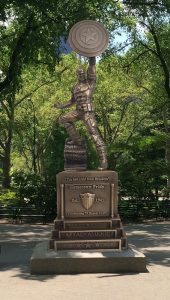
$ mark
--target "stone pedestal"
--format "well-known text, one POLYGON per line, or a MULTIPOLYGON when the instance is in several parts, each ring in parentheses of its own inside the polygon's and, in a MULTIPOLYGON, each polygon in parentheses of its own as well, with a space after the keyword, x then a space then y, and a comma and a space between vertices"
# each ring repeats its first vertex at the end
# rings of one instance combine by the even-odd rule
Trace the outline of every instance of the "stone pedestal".
POLYGON ((117 192, 117 185, 118 181, 116 172, 110 171, 85 171, 81 172, 75 171, 73 172, 65 171, 58 174, 57 179, 57 203, 58 215, 54 222, 54 229, 52 232, 50 243, 50 249, 53 249, 57 251, 64 250, 88 250, 111 249, 120 251, 127 248, 127 239, 118 213, 117 192))
POLYGON ((88 273, 115 273, 138 272, 147 272, 145 256, 136 249, 128 246, 126 236, 118 213, 117 190, 117 184, 118 182, 117 173, 112 171, 65 171, 58 174, 57 179, 57 204, 58 212, 57 217, 54 222, 54 227, 51 234, 51 238, 49 242, 44 242, 37 245, 31 258, 31 274, 65 274, 88 273))
POLYGON ((96 251, 92 250, 80 251, 59 251, 49 250, 48 246, 48 242, 42 242, 37 245, 31 258, 31 274, 36 275, 61 274, 67 274, 90 273, 126 273, 147 272, 146 265, 146 259, 144 255, 136 249, 130 246, 127 250, 119 251, 96 251))

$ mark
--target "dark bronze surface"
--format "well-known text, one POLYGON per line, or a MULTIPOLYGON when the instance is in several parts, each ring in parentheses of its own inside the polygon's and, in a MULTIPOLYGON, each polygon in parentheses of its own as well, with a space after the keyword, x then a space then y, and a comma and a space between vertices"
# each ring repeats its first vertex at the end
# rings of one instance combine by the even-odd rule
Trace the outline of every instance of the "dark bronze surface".
POLYGON ((107 31, 106 30, 101 23, 97 22, 93 20, 84 20, 75 24, 71 29, 69 35, 69 43, 72 48, 78 53, 82 55, 87 57, 100 55, 106 49, 109 40, 107 31))
POLYGON ((70 143, 66 141, 65 143, 64 154, 65 162, 64 166, 64 170, 80 170, 82 171, 87 169, 87 151, 86 147, 85 142, 80 145, 74 144, 75 143, 70 144, 70 143))
POLYGON ((109 183, 95 184, 89 184, 85 183, 87 184, 65 184, 65 217, 68 218, 73 218, 80 217, 84 218, 89 217, 109 217, 111 213, 111 210, 110 187, 109 183), (89 197, 87 196, 90 195, 89 197))
POLYGON ((57 177, 57 186, 58 196, 57 194, 58 217, 69 218, 91 218, 112 217, 117 214, 117 174, 112 171, 97 171, 73 172, 65 171, 60 173, 57 177), (112 186, 114 183, 114 189, 112 192, 112 186))
MULTIPOLYGON (((80 231, 76 230, 78 231, 61 231, 58 233, 57 231, 58 238, 62 240, 66 240, 83 239, 87 240, 90 239, 107 239, 116 238, 117 236, 117 231, 115 230, 86 230, 80 231)), ((54 237, 55 235, 56 231, 55 233, 54 231, 54 237)))
MULTIPOLYGON (((74 124, 76 121, 81 120, 85 125, 89 134, 92 139, 97 151, 99 159, 100 164, 99 168, 100 170, 107 169, 107 159, 105 145, 101 136, 98 130, 94 112, 94 108, 91 102, 92 97, 94 90, 96 78, 95 57, 89 57, 89 65, 87 71, 87 76, 82 68, 77 70, 78 82, 72 89, 72 96, 70 100, 66 104, 60 105, 55 105, 56 107, 61 108, 66 108, 76 103, 76 110, 73 111, 61 116, 59 119, 59 123, 63 124, 69 135, 70 139, 70 144, 74 144, 80 145, 84 143, 81 137, 74 124)), ((73 162, 73 168, 76 169, 76 167, 73 162)))

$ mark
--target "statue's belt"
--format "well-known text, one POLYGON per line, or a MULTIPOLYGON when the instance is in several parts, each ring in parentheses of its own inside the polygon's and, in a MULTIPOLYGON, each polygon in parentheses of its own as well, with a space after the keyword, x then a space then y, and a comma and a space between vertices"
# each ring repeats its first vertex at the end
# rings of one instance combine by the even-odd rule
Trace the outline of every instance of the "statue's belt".
POLYGON ((89 111, 87 112, 91 111, 95 111, 94 110, 93 106, 89 103, 85 103, 83 104, 77 104, 76 109, 82 111, 89 111))

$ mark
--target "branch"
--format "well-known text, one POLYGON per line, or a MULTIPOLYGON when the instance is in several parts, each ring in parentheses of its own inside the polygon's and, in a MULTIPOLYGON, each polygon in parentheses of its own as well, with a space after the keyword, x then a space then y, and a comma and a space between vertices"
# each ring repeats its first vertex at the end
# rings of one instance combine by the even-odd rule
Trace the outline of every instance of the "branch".
POLYGON ((22 153, 25 158, 25 162, 27 167, 31 172, 32 168, 31 166, 30 168, 28 156, 26 155, 24 147, 22 149, 22 153))
POLYGON ((167 63, 166 62, 163 55, 159 41, 155 30, 153 26, 152 26, 150 30, 151 33, 153 37, 157 51, 158 57, 161 63, 162 68, 164 73, 165 80, 164 87, 165 85, 165 89, 169 98, 170 98, 170 74, 167 63))
POLYGON ((146 53, 150 51, 148 49, 140 53, 139 54, 139 55, 134 58, 130 63, 124 66, 125 69, 126 67, 128 72, 129 70, 130 66, 137 60, 142 56, 146 54, 146 53))
POLYGON ((167 111, 165 107, 164 107, 162 111, 163 119, 164 123, 165 131, 167 135, 168 136, 170 132, 170 128, 167 115, 167 111))
POLYGON ((3 100, 1 103, 1 105, 4 109, 6 112, 9 119, 11 118, 11 115, 9 110, 7 106, 4 102, 3 100))
POLYGON ((4 158, 4 157, 1 153, 0 155, 0 158, 3 162, 4 158))
MULTIPOLYGON (((140 121, 136 123, 136 118, 134 118, 134 122, 132 131, 131 132, 127 138, 125 142, 126 147, 127 146, 129 142, 129 141, 132 137, 135 131, 138 127, 143 121, 146 117, 145 115, 140 121)), ((121 152, 116 155, 116 159, 118 159, 122 154, 122 152, 121 152)))
POLYGON ((104 136, 103 138, 105 142, 106 140, 106 129, 107 131, 109 136, 111 136, 112 132, 112 130, 109 123, 108 119, 108 115, 104 108, 103 109, 103 105, 104 101, 101 101, 100 97, 99 100, 98 99, 101 109, 101 111, 103 123, 104 132, 104 136))
MULTIPOLYGON (((123 4, 128 5, 134 6, 132 5, 141 6, 154 6, 159 7, 160 5, 163 6, 163 4, 158 3, 158 0, 151 0, 147 2, 139 1, 134 1, 130 0, 132 1, 128 0, 123 0, 123 4)), ((113 2, 117 2, 119 1, 115 1, 113 2)))
POLYGON ((5 150, 5 146, 3 142, 0 140, 0 145, 3 150, 5 150))
POLYGON ((5 34, 1 36, 0 41, 3 41, 16 35, 16 33, 14 32, 8 35, 5 34))
POLYGON ((33 15, 31 15, 28 19, 24 30, 20 35, 17 40, 11 56, 9 65, 6 77, 1 83, 0 81, 0 92, 9 87, 16 77, 17 78, 19 74, 20 76, 21 69, 22 67, 19 61, 20 56, 24 48, 24 44, 26 39, 30 32, 34 31, 38 28, 46 24, 48 22, 43 22, 39 24, 33 26, 29 25, 32 24, 33 19, 33 15))
POLYGON ((157 98, 157 92, 156 94, 152 92, 150 91, 152 90, 150 90, 146 87, 139 83, 137 78, 131 75, 128 75, 130 79, 131 77, 132 81, 133 79, 135 83, 138 88, 141 88, 145 90, 151 95, 157 98))
POLYGON ((139 43, 144 47, 150 52, 152 52, 155 56, 159 57, 158 53, 156 52, 157 51, 151 48, 146 44, 144 43, 140 40, 139 43))
POLYGON ((123 119, 128 107, 128 103, 125 103, 122 110, 121 114, 120 119, 117 126, 116 127, 115 133, 112 139, 112 142, 115 140, 118 135, 118 132, 123 119))
MULTIPOLYGON (((155 97, 155 99, 159 100, 162 99, 162 100, 165 99, 164 95, 161 96, 160 94, 160 96, 156 93, 154 93, 146 87, 141 84, 140 85, 137 81, 136 83, 136 77, 135 77, 131 75, 129 75, 130 78, 135 81, 136 86, 141 88, 145 90, 151 95, 155 97)), ((157 110, 161 110, 162 109, 167 105, 169 104, 169 101, 167 101, 169 100, 165 101, 158 106, 157 105, 157 110)), ((154 114, 155 109, 155 107, 152 112, 151 110, 151 114, 153 112, 154 114)))
POLYGON ((8 69, 6 77, 4 80, 5 81, 0 82, 0 92, 1 92, 6 88, 10 86, 10 85, 14 79, 18 70, 18 59, 23 49, 25 39, 30 31, 32 30, 30 26, 30 25, 32 18, 33 17, 30 17, 27 22, 27 24, 24 30, 19 37, 16 43, 10 59, 10 63, 8 69))
POLYGON ((42 14, 47 18, 54 23, 58 25, 61 24, 61 17, 60 20, 57 20, 47 14, 46 12, 42 11, 42 14))
POLYGON ((119 52, 126 48, 127 47, 133 44, 134 43, 130 42, 128 43, 127 43, 121 47, 117 49, 115 48, 117 47, 112 47, 109 52, 109 49, 108 52, 109 53, 110 53, 111 56, 113 50, 114 51, 115 49, 115 52, 119 52))
MULTIPOLYGON (((15 103, 15 107, 16 107, 20 104, 27 98, 33 96, 33 95, 37 90, 46 85, 48 85, 53 83, 59 78, 56 78, 50 81, 46 81, 42 83, 31 92, 30 92, 25 95, 15 103)), ((61 76, 62 73, 68 69, 68 67, 66 67, 56 75, 61 76)))

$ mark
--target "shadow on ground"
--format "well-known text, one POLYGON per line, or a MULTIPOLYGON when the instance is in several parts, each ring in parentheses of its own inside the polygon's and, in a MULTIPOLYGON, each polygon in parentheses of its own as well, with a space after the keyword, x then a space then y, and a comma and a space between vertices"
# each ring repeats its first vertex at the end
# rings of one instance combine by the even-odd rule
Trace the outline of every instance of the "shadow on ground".
POLYGON ((148 265, 152 265, 157 264, 162 265, 168 267, 170 267, 170 224, 163 224, 160 223, 156 224, 140 224, 136 225, 132 224, 125 227, 127 232, 128 238, 129 243, 136 246, 138 248, 146 255, 147 259, 148 265))
MULTIPOLYGON (((30 271, 29 267, 31 255, 36 244, 49 239, 52 225, 19 225, 1 224, 0 227, 1 234, 0 247, 0 271, 8 271, 15 270, 13 277, 18 277, 25 280, 36 280, 44 282, 56 277, 58 275, 30 275, 30 271)), ((164 224, 161 223, 157 224, 135 224, 124 226, 127 233, 129 243, 140 249, 147 257, 148 265, 161 265, 166 267, 170 267, 170 224, 164 224)), ((97 277, 99 278, 115 276, 129 275, 129 273, 125 274, 114 274, 98 275, 97 277)), ((131 275, 136 275, 136 273, 131 273, 131 275)))

